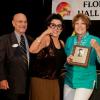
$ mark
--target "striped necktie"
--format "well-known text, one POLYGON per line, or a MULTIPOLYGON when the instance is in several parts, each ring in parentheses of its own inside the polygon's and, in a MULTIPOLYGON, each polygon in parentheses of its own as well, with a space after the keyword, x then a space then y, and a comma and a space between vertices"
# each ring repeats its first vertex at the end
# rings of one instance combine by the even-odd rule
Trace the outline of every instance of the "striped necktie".
POLYGON ((27 52, 25 41, 25 39, 23 35, 21 35, 20 40, 20 46, 22 53, 22 57, 26 65, 28 66, 28 63, 27 52))

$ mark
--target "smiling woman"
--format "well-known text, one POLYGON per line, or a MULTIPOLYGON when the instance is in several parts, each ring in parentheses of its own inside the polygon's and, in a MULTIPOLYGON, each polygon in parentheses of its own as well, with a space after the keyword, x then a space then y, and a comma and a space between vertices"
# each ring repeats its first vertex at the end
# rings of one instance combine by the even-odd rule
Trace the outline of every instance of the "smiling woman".
MULTIPOLYGON (((76 35, 72 36, 69 37, 66 41, 65 47, 65 51, 67 56, 67 61, 65 65, 67 71, 65 79, 64 88, 64 100, 82 100, 89 100, 90 97, 97 82, 96 66, 95 61, 96 63, 96 58, 100 63, 100 39, 97 37, 89 34, 88 29, 90 24, 90 20, 89 17, 83 14, 77 14, 73 19, 72 23, 74 30, 74 31, 76 35), (75 45, 78 45, 80 47, 84 46, 93 49, 90 52, 89 60, 87 65, 84 67, 80 65, 76 64, 78 65, 73 64, 72 66, 71 62, 75 59, 72 53, 75 45)), ((79 51, 79 56, 81 56, 81 54, 85 55, 84 52, 86 52, 87 48, 83 53, 83 51, 81 48, 79 51)))
POLYGON ((63 21, 62 17, 58 14, 52 14, 48 17, 47 24, 47 29, 38 37, 33 42, 29 49, 31 53, 33 53, 36 57, 34 61, 34 63, 31 71, 32 71, 31 85, 30 94, 31 92, 30 100, 60 100, 60 88, 58 79, 63 77, 65 73, 64 65, 65 59, 64 47, 64 43, 60 38, 59 40, 59 35, 60 35, 63 29, 63 21))

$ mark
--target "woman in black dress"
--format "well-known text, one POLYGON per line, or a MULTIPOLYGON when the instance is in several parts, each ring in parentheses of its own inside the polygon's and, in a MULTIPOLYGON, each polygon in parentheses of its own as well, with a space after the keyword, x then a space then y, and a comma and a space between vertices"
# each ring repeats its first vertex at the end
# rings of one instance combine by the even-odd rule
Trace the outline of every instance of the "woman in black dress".
POLYGON ((31 46, 30 47, 30 52, 34 54, 36 56, 34 60, 34 64, 31 70, 32 72, 31 84, 30 89, 30 100, 60 100, 60 92, 59 81, 59 77, 64 75, 64 71, 65 71, 63 68, 65 60, 64 46, 64 42, 58 38, 63 29, 63 21, 62 17, 58 14, 52 14, 48 17, 47 22, 47 29, 38 37, 33 42, 31 46))

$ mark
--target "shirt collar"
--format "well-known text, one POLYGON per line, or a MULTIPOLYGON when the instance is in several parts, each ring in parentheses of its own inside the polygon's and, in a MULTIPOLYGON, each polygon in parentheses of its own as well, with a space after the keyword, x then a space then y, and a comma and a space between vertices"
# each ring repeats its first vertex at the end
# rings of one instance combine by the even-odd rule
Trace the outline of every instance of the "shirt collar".
MULTIPOLYGON (((20 38, 21 34, 19 34, 19 33, 15 31, 16 32, 14 32, 18 42, 20 45, 20 38)), ((25 34, 23 34, 23 35, 26 40, 25 34)))

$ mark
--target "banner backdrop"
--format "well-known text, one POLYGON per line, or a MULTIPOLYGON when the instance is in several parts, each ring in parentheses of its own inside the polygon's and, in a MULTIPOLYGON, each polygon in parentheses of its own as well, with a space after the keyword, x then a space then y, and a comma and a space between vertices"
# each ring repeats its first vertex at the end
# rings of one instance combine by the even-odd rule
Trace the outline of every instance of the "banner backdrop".
POLYGON ((52 13, 58 13, 62 15, 64 19, 68 20, 72 20, 73 16, 74 16, 79 13, 81 13, 85 14, 89 16, 91 20, 100 20, 100 0, 52 0, 52 13))

